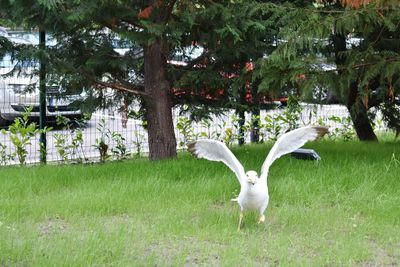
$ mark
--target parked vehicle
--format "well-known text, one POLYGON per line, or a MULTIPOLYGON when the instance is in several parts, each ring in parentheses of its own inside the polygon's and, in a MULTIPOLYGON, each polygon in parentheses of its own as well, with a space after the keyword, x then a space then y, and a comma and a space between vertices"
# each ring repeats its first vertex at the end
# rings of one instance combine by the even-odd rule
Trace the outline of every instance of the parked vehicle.
MULTIPOLYGON (((39 79, 37 72, 39 65, 37 62, 18 62, 12 59, 11 55, 7 54, 0 58, 0 126, 5 126, 11 121, 20 116, 28 107, 32 107, 31 120, 38 120, 39 116, 39 79)), ((48 122, 54 122, 57 116, 64 116, 73 119, 82 117, 82 113, 78 106, 73 103, 82 99, 82 95, 73 94, 71 95, 65 94, 65 90, 59 85, 55 84, 46 84, 46 98, 47 104, 46 117, 48 122)), ((0 28, 0 35, 17 44, 30 44, 34 45, 38 43, 38 39, 36 38, 34 33, 26 32, 7 32, 4 28, 0 28)))

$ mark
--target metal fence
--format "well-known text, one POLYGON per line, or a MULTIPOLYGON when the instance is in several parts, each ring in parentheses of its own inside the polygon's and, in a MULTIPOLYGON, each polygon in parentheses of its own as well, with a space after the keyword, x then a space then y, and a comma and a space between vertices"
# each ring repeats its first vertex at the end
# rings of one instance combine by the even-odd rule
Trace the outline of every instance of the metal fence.
MULTIPOLYGON (((119 111, 119 107, 112 107, 107 109, 99 109, 92 113, 90 118, 85 124, 68 127, 57 126, 53 123, 54 129, 46 133, 47 139, 47 161, 98 161, 100 154, 99 143, 102 139, 108 147, 109 160, 129 156, 144 156, 148 151, 147 132, 142 125, 143 121, 127 117, 119 111)), ((173 115, 178 149, 184 148, 187 142, 192 139, 207 137, 222 140, 226 140, 231 143, 235 142, 239 131, 234 110, 229 110, 218 116, 213 114, 208 121, 190 122, 188 114, 180 116, 180 108, 173 108, 173 115), (185 129, 181 127, 186 122, 185 129)), ((297 122, 298 126, 323 123, 333 128, 344 126, 339 122, 328 119, 334 116, 341 118, 349 117, 345 106, 335 105, 320 105, 302 104, 302 111, 297 122)), ((3 85, 0 89, 1 117, 8 107, 13 115, 9 119, 21 114, 21 107, 33 106, 32 115, 38 116, 36 109, 38 104, 33 93, 19 95, 14 98, 5 92, 10 89, 3 85)), ((19 164, 19 159, 16 153, 17 147, 13 142, 13 133, 9 131, 11 120, 1 127, 4 129, 0 135, 0 155, 2 164, 19 164), (13 159, 7 157, 14 155, 13 159)), ((40 151, 39 134, 32 136, 25 146, 26 152, 26 163, 36 163, 40 161, 40 151)), ((52 100, 53 94, 47 97, 48 120, 54 120, 55 116, 66 115, 73 119, 75 115, 79 118, 79 112, 72 111, 68 113, 65 106, 53 106, 52 100), (57 107, 65 107, 59 112, 57 107)), ((275 118, 284 111, 284 107, 260 112, 260 122, 264 121, 266 117, 275 118)), ((270 137, 266 129, 261 128, 262 138, 267 141, 270 137)), ((246 129, 245 134, 245 141, 250 143, 250 130, 246 129)), ((252 119, 251 113, 246 113, 247 125, 252 119)), ((138 109, 138 104, 131 104, 131 109, 138 109)))

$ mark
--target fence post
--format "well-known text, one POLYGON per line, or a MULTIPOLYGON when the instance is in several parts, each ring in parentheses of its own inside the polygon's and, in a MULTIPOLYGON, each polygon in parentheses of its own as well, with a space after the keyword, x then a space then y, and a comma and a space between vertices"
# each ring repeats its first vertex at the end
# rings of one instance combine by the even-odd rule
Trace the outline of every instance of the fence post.
POLYGON ((39 49, 40 47, 42 57, 40 59, 39 85, 40 94, 39 99, 40 104, 39 107, 40 116, 39 119, 39 129, 41 130, 40 135, 40 162, 44 164, 46 163, 46 158, 47 154, 46 149, 46 132, 44 131, 46 124, 46 66, 44 57, 46 44, 46 35, 44 30, 40 29, 39 32, 39 49))

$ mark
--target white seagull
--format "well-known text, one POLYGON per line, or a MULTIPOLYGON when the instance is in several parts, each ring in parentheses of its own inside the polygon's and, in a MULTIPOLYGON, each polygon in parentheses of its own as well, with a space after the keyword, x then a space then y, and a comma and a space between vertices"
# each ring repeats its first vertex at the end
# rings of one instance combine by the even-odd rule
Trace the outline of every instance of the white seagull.
POLYGON ((268 205, 269 199, 267 179, 269 168, 274 161, 284 155, 290 153, 303 146, 306 142, 315 140, 325 135, 328 131, 328 127, 316 126, 306 126, 283 134, 276 142, 268 154, 262 166, 260 178, 258 177, 257 172, 252 170, 245 172, 244 168, 238 160, 225 144, 216 140, 206 139, 198 140, 187 145, 189 150, 196 158, 203 158, 212 161, 219 161, 225 163, 236 175, 241 186, 240 192, 238 198, 233 201, 237 201, 240 207, 240 216, 238 228, 240 231, 243 220, 244 212, 248 210, 255 210, 259 212, 260 217, 258 223, 264 223, 265 219, 264 212, 268 205))

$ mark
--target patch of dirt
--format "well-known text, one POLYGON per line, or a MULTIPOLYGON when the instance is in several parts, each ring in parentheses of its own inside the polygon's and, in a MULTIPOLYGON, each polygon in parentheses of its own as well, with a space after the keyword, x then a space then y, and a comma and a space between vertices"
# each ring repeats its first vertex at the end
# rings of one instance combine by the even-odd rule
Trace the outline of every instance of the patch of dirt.
POLYGON ((58 217, 54 218, 51 218, 44 222, 39 225, 40 232, 42 235, 46 235, 58 233, 65 233, 67 230, 68 226, 67 222, 63 219, 58 217))
POLYGON ((213 202, 213 207, 218 208, 222 208, 226 206, 226 203, 223 201, 217 200, 213 202))
MULTIPOLYGON (((400 256, 398 255, 393 255, 389 252, 385 250, 383 246, 377 243, 376 240, 370 240, 370 244, 372 248, 375 252, 374 259, 368 262, 365 262, 360 265, 364 267, 387 266, 399 266, 400 264, 400 256)), ((396 244, 398 245, 392 245, 398 248, 400 248, 400 244, 396 244)))
MULTIPOLYGON (((203 254, 201 248, 207 247, 210 248, 215 247, 215 246, 219 248, 224 246, 223 244, 210 241, 203 240, 199 240, 189 237, 184 239, 174 240, 175 241, 169 240, 152 243, 148 248, 144 256, 147 258, 154 254, 158 259, 162 260, 161 265, 167 265, 171 264, 175 261, 177 257, 182 256, 182 251, 189 252, 184 261, 184 266, 220 266, 220 256, 216 253, 207 254, 203 254)), ((220 249, 214 249, 214 251, 218 251, 220 249)))

